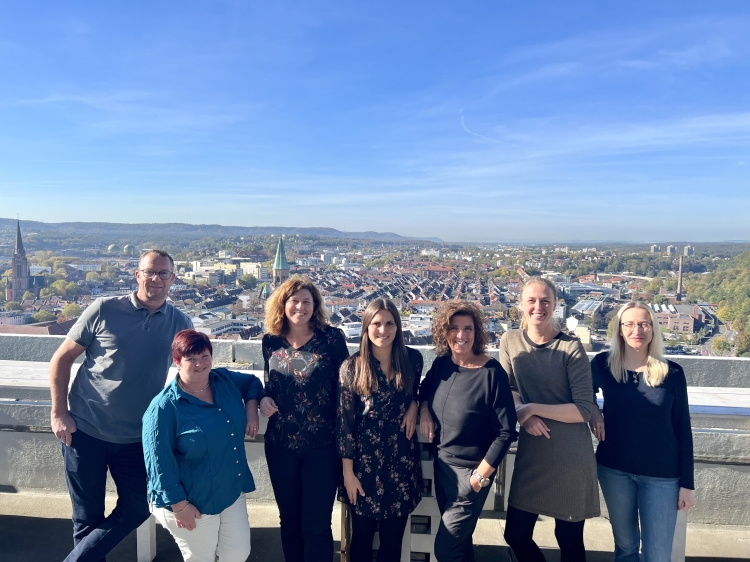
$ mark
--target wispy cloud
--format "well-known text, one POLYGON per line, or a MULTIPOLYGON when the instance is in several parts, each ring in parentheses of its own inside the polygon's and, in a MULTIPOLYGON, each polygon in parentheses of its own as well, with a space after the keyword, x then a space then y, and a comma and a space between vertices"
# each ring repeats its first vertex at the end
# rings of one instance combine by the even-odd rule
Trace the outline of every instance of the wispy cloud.
POLYGON ((214 129, 233 124, 246 119, 251 109, 247 106, 208 104, 201 104, 193 102, 181 102, 175 94, 168 92, 154 92, 139 90, 115 90, 82 94, 53 94, 45 97, 17 100, 14 104, 20 106, 57 106, 63 115, 85 127, 95 131, 111 133, 144 133, 151 134, 172 133, 193 130, 214 129))
POLYGON ((460 112, 461 122, 463 130, 470 134, 485 140, 496 143, 500 142, 495 139, 487 137, 478 133, 471 131, 466 125, 462 109, 460 112))

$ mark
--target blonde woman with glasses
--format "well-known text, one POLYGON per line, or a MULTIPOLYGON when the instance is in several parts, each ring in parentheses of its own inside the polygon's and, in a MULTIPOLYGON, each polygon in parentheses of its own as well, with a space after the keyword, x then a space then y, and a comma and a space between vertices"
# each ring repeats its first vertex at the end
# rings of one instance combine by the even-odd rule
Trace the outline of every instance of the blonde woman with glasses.
POLYGON ((610 351, 598 354, 592 362, 592 372, 595 394, 601 389, 604 399, 603 417, 597 408, 590 421, 591 431, 600 442, 596 453, 599 481, 608 509, 614 537, 616 562, 636 561, 651 562, 669 560, 678 510, 688 511, 695 503, 693 465, 693 446, 685 374, 678 364, 664 359, 661 330, 650 307, 638 302, 632 302, 623 306, 616 316, 610 351))

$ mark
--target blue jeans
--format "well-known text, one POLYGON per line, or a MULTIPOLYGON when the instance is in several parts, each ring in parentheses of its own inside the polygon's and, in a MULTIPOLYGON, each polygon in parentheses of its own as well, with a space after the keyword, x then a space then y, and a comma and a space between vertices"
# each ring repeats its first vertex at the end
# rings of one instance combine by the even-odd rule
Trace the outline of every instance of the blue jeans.
POLYGON ((72 435, 71 446, 61 444, 67 483, 73 506, 73 530, 74 548, 64 562, 104 562, 107 554, 149 517, 147 497, 147 476, 141 443, 117 444, 99 440, 77 429, 72 435), (118 497, 115 509, 105 518, 106 477, 108 469, 116 485, 118 497))
POLYGON ((297 451, 271 445, 266 442, 265 450, 270 479, 279 510, 282 547, 285 562, 333 562, 334 544, 331 526, 333 505, 342 473, 342 463, 333 444, 319 448, 297 451))
POLYGON ((609 468, 598 464, 598 478, 608 510, 615 543, 615 562, 669 562, 671 554, 678 509, 679 478, 662 478, 636 475, 609 468), (642 553, 639 557, 639 546, 642 553))

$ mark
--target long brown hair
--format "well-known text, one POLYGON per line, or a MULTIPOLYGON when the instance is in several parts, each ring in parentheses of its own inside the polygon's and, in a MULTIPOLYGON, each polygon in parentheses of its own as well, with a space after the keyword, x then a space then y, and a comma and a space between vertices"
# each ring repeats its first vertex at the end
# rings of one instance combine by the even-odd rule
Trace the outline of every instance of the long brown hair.
POLYGON ((396 327, 396 335, 393 342, 391 352, 391 367, 388 381, 395 380, 395 385, 398 390, 406 390, 408 394, 412 392, 414 377, 414 373, 404 341, 400 317, 397 307, 390 299, 378 298, 369 303, 365 311, 362 322, 360 353, 356 358, 350 356, 342 370, 350 378, 349 385, 359 396, 369 396, 378 389, 377 378, 372 365, 374 358, 372 354, 368 329, 375 315, 379 312, 385 310, 392 314, 396 327))
POLYGON ((314 311, 310 321, 310 328, 322 328, 328 325, 328 320, 322 297, 318 289, 308 277, 295 275, 284 282, 274 291, 266 303, 265 328, 268 333, 278 336, 287 334, 289 327, 285 312, 285 304, 290 297, 302 289, 307 289, 311 294, 314 306, 314 311))
POLYGON ((484 327, 484 320, 481 312, 474 304, 461 300, 454 300, 448 302, 440 307, 437 314, 433 320, 431 331, 432 339, 436 349, 436 354, 440 356, 450 353, 450 349, 448 343, 448 334, 450 327, 450 323, 454 316, 460 315, 467 316, 472 319, 474 326, 474 341, 472 347, 472 351, 475 355, 479 355, 483 354, 489 342, 489 337, 484 327))

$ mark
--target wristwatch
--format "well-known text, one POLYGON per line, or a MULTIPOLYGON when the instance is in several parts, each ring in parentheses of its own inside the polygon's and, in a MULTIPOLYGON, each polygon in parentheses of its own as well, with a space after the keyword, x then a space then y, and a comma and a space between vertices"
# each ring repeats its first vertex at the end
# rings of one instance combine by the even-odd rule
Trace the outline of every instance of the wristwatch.
POLYGON ((479 470, 474 469, 472 473, 472 474, 479 483, 482 488, 488 487, 490 483, 490 479, 483 476, 477 471, 479 470))

